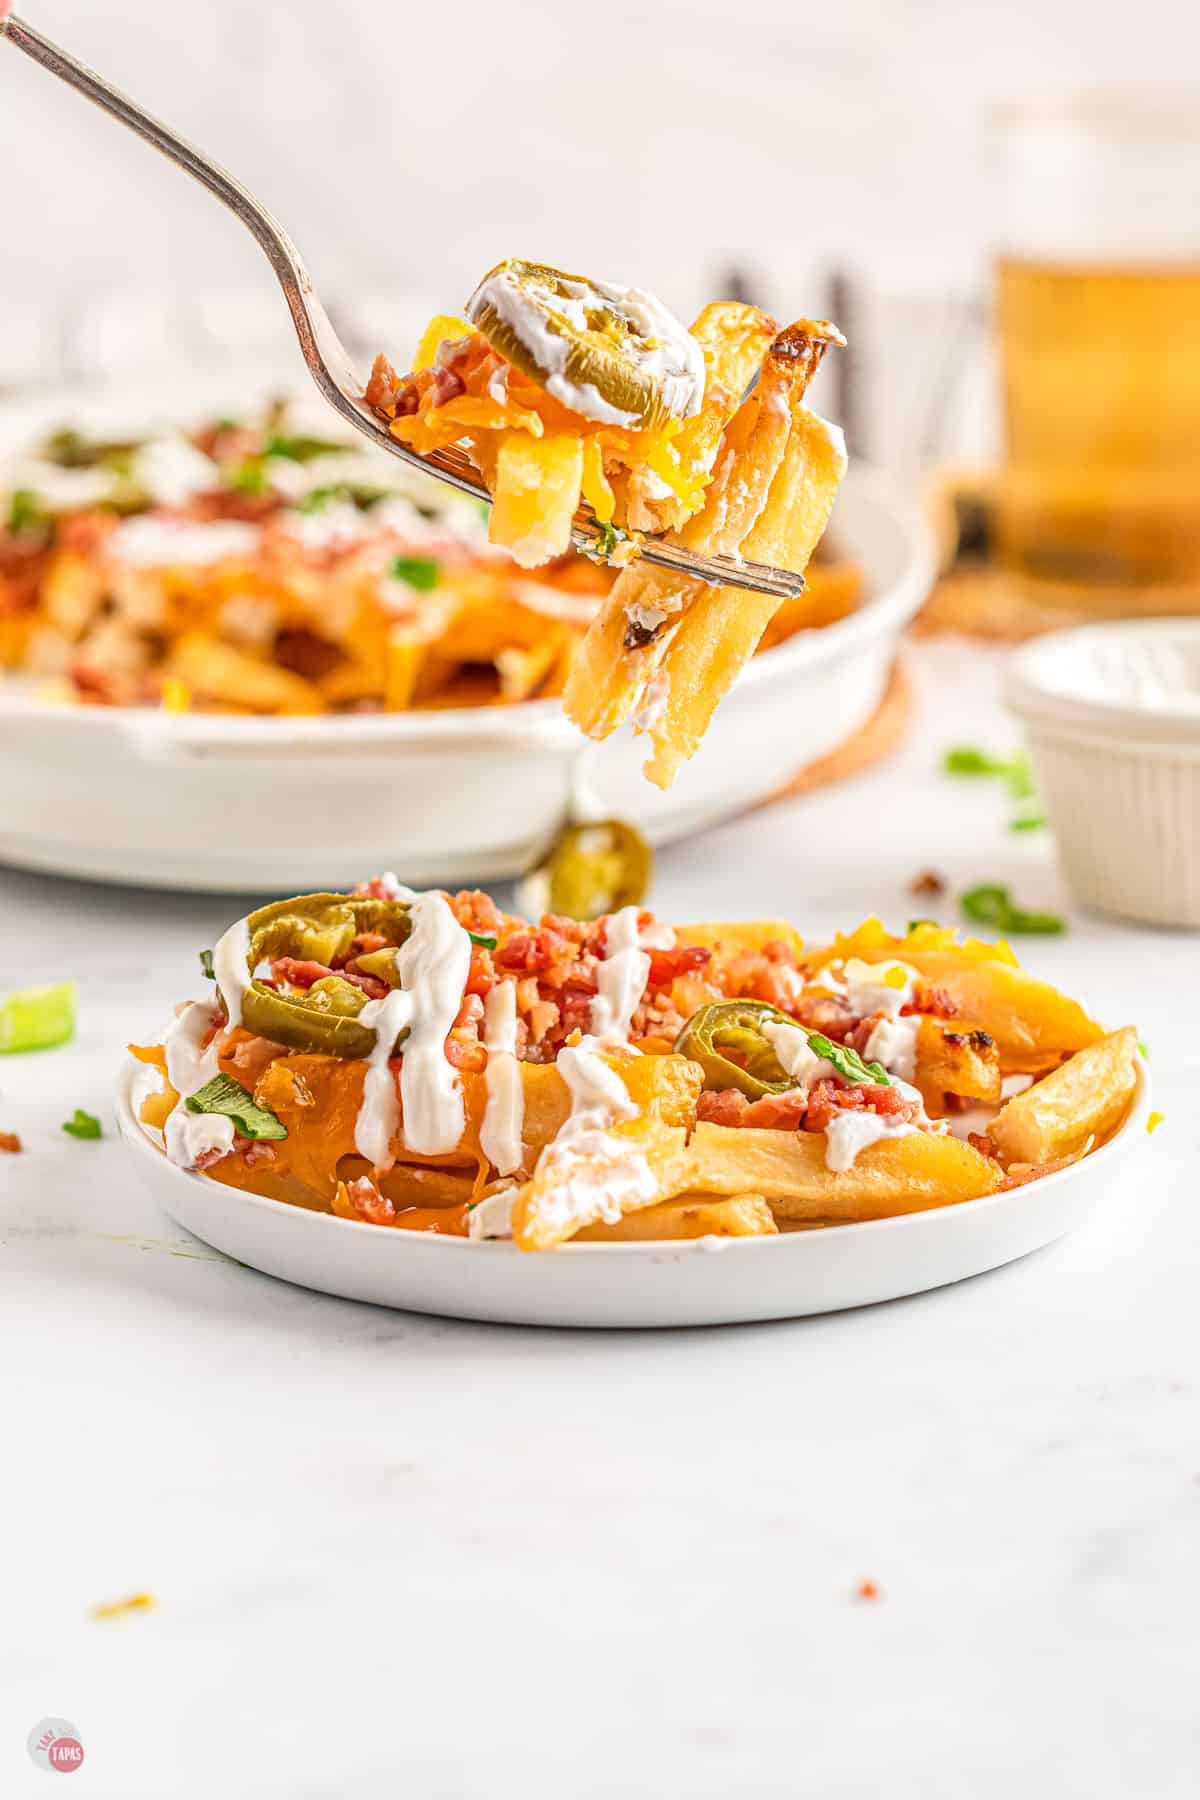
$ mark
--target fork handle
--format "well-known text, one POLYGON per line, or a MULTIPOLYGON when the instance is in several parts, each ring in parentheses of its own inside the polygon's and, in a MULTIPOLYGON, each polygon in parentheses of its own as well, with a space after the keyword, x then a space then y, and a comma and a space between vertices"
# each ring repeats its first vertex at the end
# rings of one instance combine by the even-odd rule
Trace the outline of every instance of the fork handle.
POLYGON ((354 385, 359 379, 328 325, 327 318, 291 238, 277 220, 235 178, 105 80, 11 13, 12 0, 0 0, 0 36, 93 102, 179 166, 214 195, 251 231, 271 264, 284 292, 305 359, 311 365, 341 361, 331 370, 334 380, 354 385), (320 345, 315 340, 314 323, 322 335, 320 345))

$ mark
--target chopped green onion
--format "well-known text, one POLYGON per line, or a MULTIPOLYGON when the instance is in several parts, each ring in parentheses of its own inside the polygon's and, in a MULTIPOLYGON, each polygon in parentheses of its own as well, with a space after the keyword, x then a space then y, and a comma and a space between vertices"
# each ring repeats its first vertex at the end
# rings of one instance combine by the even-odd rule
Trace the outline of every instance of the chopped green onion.
POLYGON ((830 1063, 845 1080, 854 1083, 870 1083, 887 1086, 891 1085, 890 1079, 883 1065, 877 1062, 866 1063, 854 1049, 834 1042, 821 1033, 808 1032, 809 1047, 814 1053, 830 1063))
POLYGON ((304 464, 323 456, 340 453, 346 449, 346 444, 311 436, 274 433, 268 437, 262 452, 263 457, 276 457, 304 464))
POLYGON ((472 943, 489 950, 494 950, 497 946, 498 941, 497 936, 472 932, 467 932, 472 943))
POLYGON ((583 543, 579 547, 582 554, 595 562, 609 562, 620 543, 629 541, 629 532, 611 522, 601 521, 592 517, 597 533, 597 541, 583 543))
POLYGON ((947 775, 1000 777, 1004 779, 1014 799, 1029 799, 1035 792, 1029 758, 1025 750, 1018 750, 1008 757, 998 757, 976 746, 957 746, 946 750, 943 761, 943 770, 947 775))
POLYGON ((62 1124, 62 1130, 77 1139, 98 1139, 103 1135, 100 1120, 80 1108, 76 1108, 72 1118, 62 1124))
POLYGON ((940 930, 939 922, 931 918, 915 918, 909 920, 907 926, 907 935, 912 935, 920 926, 929 926, 940 930))
POLYGON ((29 987, 0 996, 0 1053, 17 1053, 53 1047, 69 1041, 74 1034, 76 990, 74 983, 57 983, 29 987))
POLYGON ((8 530, 15 535, 41 531, 51 523, 39 497, 33 489, 21 488, 13 491, 10 498, 8 522, 8 530))
POLYGON ((210 980, 216 980, 213 958, 213 953, 211 949, 205 949, 198 953, 203 975, 210 980))
POLYGON ((195 1113, 230 1117, 240 1133, 250 1139, 281 1140, 287 1137, 287 1129, 273 1112, 256 1104, 247 1089, 227 1075, 219 1074, 197 1092, 186 1098, 187 1109, 195 1113))
POLYGON ((1014 832, 1022 832, 1039 830, 1045 828, 1047 824, 1046 815, 1039 813, 1030 813, 1016 815, 1010 822, 1009 829, 1014 832))
POLYGON ((397 556, 391 566, 391 573, 393 577, 406 583, 415 590, 421 592, 432 592, 438 585, 440 577, 440 564, 435 558, 421 557, 397 556))
POLYGON ((339 499, 350 502, 361 511, 367 510, 388 494, 388 489, 353 483, 340 483, 313 488, 297 502, 297 510, 304 514, 312 514, 322 511, 332 502, 339 499))
POLYGON ((1151 1053, 1148 1045, 1143 1040, 1138 1040, 1136 1047, 1145 1060, 1149 1060, 1151 1053))
POLYGON ((992 927, 1006 934, 1029 935, 1062 933, 1066 928, 1065 921, 1058 915, 1026 910, 1014 903, 1007 888, 993 884, 982 884, 960 895, 960 905, 965 916, 974 922, 992 927))
POLYGON ((235 467, 228 477, 228 485, 236 491, 252 497, 264 494, 268 489, 269 484, 262 457, 251 456, 235 467))

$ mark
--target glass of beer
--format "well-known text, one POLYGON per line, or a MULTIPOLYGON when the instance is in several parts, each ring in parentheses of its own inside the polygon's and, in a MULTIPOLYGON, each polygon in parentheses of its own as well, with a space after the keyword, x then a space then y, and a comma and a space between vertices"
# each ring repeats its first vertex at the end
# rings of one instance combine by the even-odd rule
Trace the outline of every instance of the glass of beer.
POLYGON ((1006 444, 997 508, 998 555, 1026 596, 1052 613, 1098 617, 1200 610, 1200 98, 1118 96, 1009 108, 995 117, 995 144, 1000 204, 997 307, 1006 444))

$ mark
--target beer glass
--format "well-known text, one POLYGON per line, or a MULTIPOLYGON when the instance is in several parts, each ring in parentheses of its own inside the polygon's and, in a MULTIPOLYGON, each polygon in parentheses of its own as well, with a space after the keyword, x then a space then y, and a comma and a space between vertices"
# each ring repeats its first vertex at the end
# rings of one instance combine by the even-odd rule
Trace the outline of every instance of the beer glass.
POLYGON ((1051 611, 1098 617, 1200 610, 1200 93, 1189 97, 1103 96, 1005 109, 995 116, 993 137, 999 204, 996 302, 1006 443, 997 515, 998 555, 1025 591, 1051 611))

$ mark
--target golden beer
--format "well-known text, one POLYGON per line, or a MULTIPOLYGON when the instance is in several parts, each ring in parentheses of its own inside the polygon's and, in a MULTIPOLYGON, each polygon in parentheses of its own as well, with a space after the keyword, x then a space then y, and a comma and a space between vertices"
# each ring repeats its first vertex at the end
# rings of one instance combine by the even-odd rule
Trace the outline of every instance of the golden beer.
POLYGON ((997 298, 1007 445, 999 521, 1001 556, 1022 580, 1052 588, 1055 603, 1094 612, 1200 610, 1200 261, 1162 265, 1088 264, 1005 257, 999 262, 997 298))

